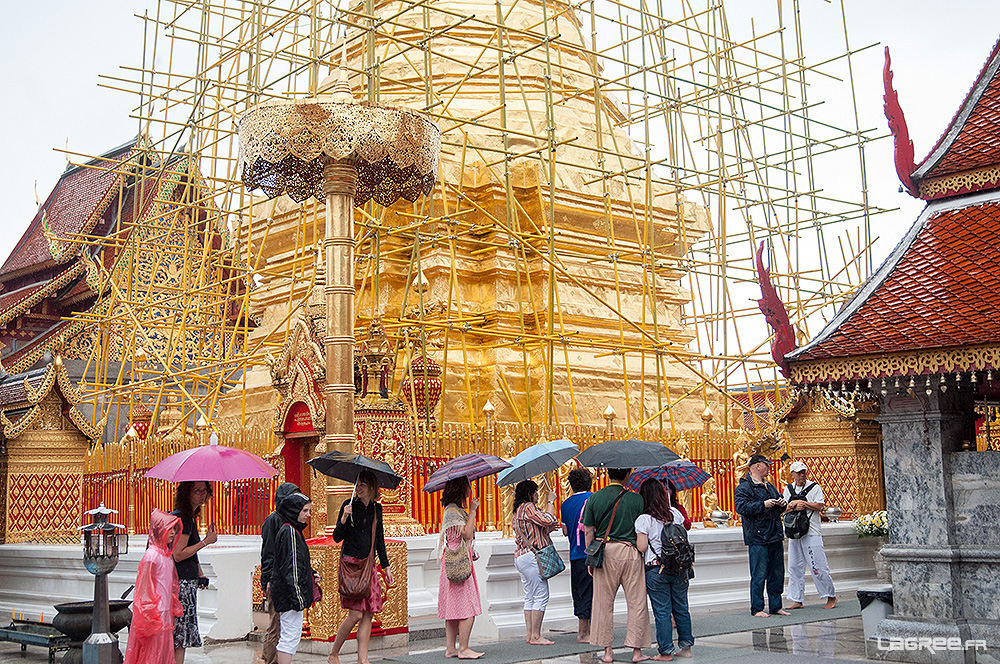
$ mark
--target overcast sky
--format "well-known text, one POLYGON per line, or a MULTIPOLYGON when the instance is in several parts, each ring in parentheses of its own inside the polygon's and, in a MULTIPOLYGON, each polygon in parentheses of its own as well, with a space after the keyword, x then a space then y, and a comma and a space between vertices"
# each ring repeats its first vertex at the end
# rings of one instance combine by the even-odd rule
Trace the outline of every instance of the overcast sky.
MULTIPOLYGON (((6 257, 35 213, 35 182, 39 197, 44 199, 66 166, 66 156, 53 148, 94 155, 129 140, 138 130, 138 122, 128 118, 136 98, 131 95, 98 87, 98 73, 118 75, 121 64, 138 65, 141 56, 142 23, 132 15, 155 3, 145 0, 99 0, 95 2, 52 0, 39 4, 6 1, 0 29, 0 69, 7 91, 0 105, 4 159, 0 161, 0 198, 4 203, 0 219, 0 257, 6 257)), ((878 42, 891 46, 896 82, 919 161, 929 151, 957 109, 986 58, 1000 31, 1000 4, 994 1, 958 0, 946 4, 937 0, 846 0, 852 47, 878 42)), ((884 148, 869 169, 881 169, 883 177, 873 177, 874 200, 881 205, 902 206, 888 240, 894 245, 922 205, 897 192, 890 150, 884 148)), ((881 51, 878 47, 856 57, 855 64, 859 98, 866 101, 862 126, 886 127, 881 112, 881 51)), ((759 0, 763 11, 773 12, 772 0, 759 0)), ((820 0, 802 0, 804 13, 814 3, 828 5, 820 0)), ((744 8, 758 0, 740 0, 744 8)), ((840 25, 831 28, 841 40, 840 25)))

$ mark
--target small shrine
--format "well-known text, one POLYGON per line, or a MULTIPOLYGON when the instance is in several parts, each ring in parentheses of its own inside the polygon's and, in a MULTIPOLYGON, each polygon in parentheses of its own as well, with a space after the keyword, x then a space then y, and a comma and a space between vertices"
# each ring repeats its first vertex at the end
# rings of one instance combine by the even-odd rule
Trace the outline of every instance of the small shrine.
POLYGON ((879 624, 876 634, 885 638, 944 638, 973 644, 973 650, 899 650, 879 655, 906 661, 973 662, 978 648, 1000 648, 997 606, 1000 584, 994 571, 1000 559, 1000 518, 995 506, 1000 502, 1000 446, 990 427, 1000 403, 1000 242, 1000 142, 1000 46, 998 42, 956 115, 928 156, 917 165, 892 80, 888 50, 884 73, 886 114, 896 142, 895 166, 905 191, 927 202, 926 207, 886 261, 814 339, 785 356, 792 384, 828 399, 843 396, 877 402, 890 541, 881 551, 892 567, 893 613, 879 624))

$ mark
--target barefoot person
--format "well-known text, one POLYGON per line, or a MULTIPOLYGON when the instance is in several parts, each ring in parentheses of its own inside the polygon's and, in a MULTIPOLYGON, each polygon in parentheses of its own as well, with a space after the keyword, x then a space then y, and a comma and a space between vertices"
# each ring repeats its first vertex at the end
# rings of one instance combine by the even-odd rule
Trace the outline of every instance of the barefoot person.
POLYGON ((794 461, 789 469, 794 482, 785 487, 783 497, 787 504, 786 512, 809 510, 809 532, 801 538, 788 540, 788 549, 789 583, 786 597, 792 602, 789 609, 798 609, 804 607, 805 574, 807 567, 811 572, 814 584, 820 597, 826 601, 822 608, 830 609, 835 607, 837 600, 820 530, 821 514, 825 508, 825 500, 822 488, 818 483, 808 483, 807 478, 807 466, 801 461, 794 461), (805 499, 792 499, 803 494, 805 499))
POLYGON ((476 511, 480 502, 472 495, 471 484, 467 478, 458 478, 448 481, 444 488, 441 501, 444 508, 442 519, 441 536, 442 549, 438 604, 438 618, 445 620, 446 640, 445 657, 476 660, 485 654, 469 648, 469 641, 475 617, 482 612, 474 565, 468 577, 461 581, 449 581, 446 568, 449 552, 462 554, 458 558, 473 560, 472 544, 476 528, 476 511), (469 510, 465 510, 466 501, 469 501, 469 510))
POLYGON ((740 481, 734 493, 735 510, 743 517, 743 538, 749 553, 751 614, 758 617, 766 617, 771 614, 782 615, 792 615, 783 609, 781 597, 784 578, 784 540, 781 518, 786 503, 775 487, 765 480, 773 464, 764 455, 756 454, 749 459, 749 473, 740 481), (766 584, 769 613, 764 610, 764 594, 766 584))
POLYGON ((627 622, 625 645, 633 650, 632 661, 637 662, 650 659, 641 650, 651 646, 650 623, 648 614, 643 561, 636 547, 635 521, 642 512, 643 502, 639 495, 626 489, 624 484, 630 473, 631 469, 607 469, 610 485, 590 495, 582 516, 588 546, 596 538, 606 538, 603 566, 591 569, 594 580, 590 644, 605 648, 601 661, 610 664, 614 658, 612 646, 614 619, 614 603, 619 586, 624 589, 627 608, 627 622))
POLYGON ((670 575, 660 557, 664 550, 661 535, 665 524, 685 525, 684 515, 670 499, 677 494, 657 479, 647 479, 640 487, 640 493, 644 503, 643 513, 636 519, 637 549, 644 554, 646 586, 655 618, 658 654, 651 659, 659 661, 671 661, 676 657, 692 657, 691 649, 694 642, 688 598, 689 582, 687 571, 679 575, 670 575), (674 644, 672 620, 677 624, 677 648, 674 644))
POLYGON ((515 566, 519 573, 525 593, 524 610, 526 629, 526 643, 533 645, 553 645, 553 641, 541 637, 541 625, 549 598, 548 580, 543 578, 534 551, 552 544, 550 533, 559 528, 559 523, 554 515, 555 493, 549 490, 546 501, 547 511, 542 511, 536 504, 538 497, 538 485, 533 481, 527 480, 516 484, 513 506, 512 527, 515 537, 515 566))
POLYGON ((176 541, 173 556, 179 581, 179 597, 184 613, 177 619, 174 629, 175 664, 184 664, 185 649, 202 646, 197 615, 197 589, 207 587, 207 580, 203 577, 198 558, 197 552, 218 540, 214 524, 209 525, 205 539, 201 540, 198 533, 197 520, 203 505, 214 493, 209 481, 179 482, 176 490, 173 515, 180 519, 182 530, 176 541))
POLYGON ((560 514, 563 526, 563 534, 569 538, 570 548, 571 591, 572 591, 574 615, 578 618, 578 626, 577 643, 589 643, 592 605, 593 579, 586 565, 585 541, 584 530, 580 520, 584 506, 591 494, 592 474, 585 468, 577 468, 569 472, 567 479, 574 493, 562 502, 560 514))
MULTIPOLYGON (((385 544, 382 513, 382 506, 378 501, 379 491, 376 477, 371 471, 362 471, 357 478, 354 500, 344 501, 332 536, 335 542, 344 542, 342 550, 345 556, 363 559, 370 555, 376 555, 380 569, 385 570, 388 585, 393 585, 394 579, 389 563, 385 544), (374 554, 371 546, 374 527, 374 554)), ((370 595, 361 599, 341 598, 341 607, 349 611, 348 615, 340 625, 328 661, 332 664, 339 664, 339 653, 354 627, 358 626, 357 634, 358 664, 368 664, 368 651, 374 614, 383 608, 383 596, 378 573, 373 564, 370 585, 370 595)))

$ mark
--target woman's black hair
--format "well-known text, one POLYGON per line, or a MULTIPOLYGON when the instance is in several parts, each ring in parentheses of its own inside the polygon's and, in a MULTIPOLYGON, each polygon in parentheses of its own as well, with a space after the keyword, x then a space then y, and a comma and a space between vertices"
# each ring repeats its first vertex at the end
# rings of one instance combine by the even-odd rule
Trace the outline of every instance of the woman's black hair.
POLYGON ((471 494, 471 487, 468 479, 463 477, 449 480, 446 484, 442 492, 441 503, 444 507, 450 504, 455 504, 464 509, 467 499, 471 494))
MULTIPOLYGON (((200 513, 201 505, 196 510, 193 506, 191 500, 191 494, 197 481, 185 481, 179 483, 176 489, 174 503, 174 511, 178 511, 190 519, 197 519, 200 513)), ((207 498, 212 498, 214 494, 212 483, 206 481, 205 484, 207 488, 207 498)))
POLYGON ((654 518, 666 523, 673 523, 673 518, 670 508, 668 493, 664 484, 658 480, 654 479, 647 479, 642 484, 639 491, 644 503, 643 513, 651 515, 654 518))
POLYGON ((538 487, 537 483, 531 480, 526 480, 519 483, 515 486, 515 491, 512 512, 516 513, 517 509, 521 504, 533 502, 533 500, 536 495, 538 487))
POLYGON ((577 493, 591 490, 592 484, 592 476, 590 471, 585 468, 577 468, 570 471, 568 475, 568 481, 573 492, 577 493))

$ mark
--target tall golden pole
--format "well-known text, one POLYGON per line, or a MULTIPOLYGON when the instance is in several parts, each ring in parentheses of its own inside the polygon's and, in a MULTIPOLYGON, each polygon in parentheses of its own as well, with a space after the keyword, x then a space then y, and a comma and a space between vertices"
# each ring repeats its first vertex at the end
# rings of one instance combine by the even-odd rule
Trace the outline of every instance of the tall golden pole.
MULTIPOLYGON (((324 249, 325 267, 326 336, 324 342, 326 357, 326 376, 325 395, 327 408, 326 427, 326 452, 337 450, 347 453, 353 453, 355 440, 354 421, 354 313, 355 309, 353 208, 357 184, 357 168, 348 162, 331 160, 325 163, 323 188, 326 200, 324 249)), ((327 477, 327 533, 331 535, 345 492, 344 483, 327 477)))

